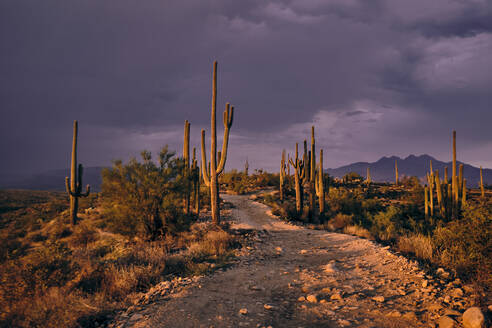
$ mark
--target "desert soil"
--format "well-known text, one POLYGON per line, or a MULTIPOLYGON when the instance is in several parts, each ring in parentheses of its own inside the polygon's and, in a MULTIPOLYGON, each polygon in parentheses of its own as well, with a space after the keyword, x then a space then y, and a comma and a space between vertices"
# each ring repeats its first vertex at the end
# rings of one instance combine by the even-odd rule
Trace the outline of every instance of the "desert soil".
POLYGON ((456 320, 460 314, 459 307, 466 307, 462 290, 448 280, 445 287, 419 269, 417 264, 371 241, 348 235, 308 229, 283 222, 269 215, 267 207, 244 196, 223 195, 224 199, 234 205, 231 215, 234 229, 253 229, 257 231, 250 245, 241 249, 236 264, 207 276, 164 282, 154 288, 137 304, 118 316, 111 326, 120 327, 432 327, 439 317, 445 314, 456 320), (447 294, 459 293, 455 298, 447 296, 447 303, 443 300, 447 294))

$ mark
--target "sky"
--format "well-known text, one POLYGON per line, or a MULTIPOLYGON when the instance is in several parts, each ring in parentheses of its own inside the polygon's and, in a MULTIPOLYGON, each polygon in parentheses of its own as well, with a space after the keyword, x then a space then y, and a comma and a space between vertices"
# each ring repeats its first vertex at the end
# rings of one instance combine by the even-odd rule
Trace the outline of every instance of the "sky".
POLYGON ((324 0, 259 1, 201 0, 168 1, 158 0, 1 0, 0 5, 0 170, 3 174, 26 174, 69 167, 73 120, 79 120, 79 161, 86 166, 109 166, 114 159, 126 160, 146 149, 156 153, 164 144, 181 153, 184 119, 191 122, 191 145, 199 147, 201 128, 210 136, 210 113, 213 61, 218 60, 218 136, 222 135, 222 111, 228 101, 235 107, 226 169, 242 168, 247 158, 251 169, 278 170, 282 148, 292 153, 296 143, 310 138, 310 127, 315 126, 318 149, 324 148, 324 167, 336 167, 357 161, 377 161, 381 156, 419 154, 427 153, 443 161, 451 160, 451 130, 457 130, 458 159, 474 165, 492 166, 492 2, 479 0, 324 0))

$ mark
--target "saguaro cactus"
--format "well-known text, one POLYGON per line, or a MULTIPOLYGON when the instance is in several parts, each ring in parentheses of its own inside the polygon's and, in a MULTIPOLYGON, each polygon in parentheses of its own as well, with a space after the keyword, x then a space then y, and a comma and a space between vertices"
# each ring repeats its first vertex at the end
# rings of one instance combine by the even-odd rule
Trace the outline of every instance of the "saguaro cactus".
POLYGON ((78 164, 78 173, 77 170, 77 144, 78 126, 78 122, 75 120, 73 124, 73 141, 72 145, 71 168, 71 175, 70 180, 67 176, 65 179, 66 190, 70 197, 70 210, 72 223, 74 226, 77 222, 78 202, 78 197, 87 197, 90 192, 90 187, 88 184, 86 187, 86 192, 82 194, 82 184, 83 168, 82 164, 78 164))
POLYGON ((444 216, 444 212, 443 197, 441 183, 439 176, 439 172, 437 169, 435 172, 435 180, 436 190, 438 205, 441 216, 444 216))
POLYGON ((371 183, 370 169, 371 168, 367 167, 366 174, 366 183, 369 184, 371 183))
POLYGON ((395 158, 395 185, 399 185, 399 177, 398 168, 397 161, 395 158))
POLYGON ((457 210, 457 205, 459 197, 457 174, 456 155, 456 131, 453 131, 453 152, 452 173, 452 190, 453 208, 456 212, 457 210))
POLYGON ((462 195, 461 199, 462 205, 465 205, 466 203, 466 179, 463 179, 462 186, 462 195))
MULTIPOLYGON (((429 189, 429 204, 430 216, 432 217, 434 213, 433 193, 434 181, 434 175, 431 170, 431 173, 426 177, 428 177, 429 189)), ((431 167, 432 169, 432 164, 431 167)))
POLYGON ((425 217, 428 218, 429 212, 429 207, 428 192, 428 188, 426 185, 424 188, 424 207, 425 217))
POLYGON ((189 146, 190 140, 190 123, 185 119, 184 130, 183 155, 184 164, 183 173, 185 180, 185 195, 184 206, 185 214, 189 214, 190 208, 190 187, 191 184, 190 177, 191 179, 189 151, 190 152, 189 146))
POLYGON ((484 186, 483 179, 482 166, 480 166, 480 181, 481 197, 483 198, 485 197, 484 186))
POLYGON ((198 162, 196 158, 196 149, 194 146, 193 150, 193 154, 191 172, 191 179, 193 186, 192 185, 193 192, 193 196, 195 212, 198 216, 199 215, 200 207, 200 169, 198 165, 198 162))
POLYGON ((303 161, 299 159, 298 152, 298 143, 296 143, 295 163, 291 157, 290 163, 294 169, 294 179, 296 195, 296 210, 298 215, 302 213, 303 205, 303 198, 301 186, 301 181, 304 179, 306 170, 304 169, 304 165, 305 165, 303 161))
POLYGON ((321 149, 320 152, 318 171, 315 187, 316 187, 316 192, 319 202, 319 208, 320 216, 324 215, 325 197, 324 181, 323 170, 323 149, 321 149))
POLYGON ((245 168, 244 172, 245 176, 248 176, 249 172, 249 163, 247 158, 246 157, 245 168))
POLYGON ((280 181, 279 186, 279 196, 281 201, 285 200, 284 199, 284 184, 286 176, 286 162, 285 153, 286 155, 285 148, 282 152, 281 162, 280 167, 279 177, 280 181))
POLYGON ((309 171, 310 169, 309 180, 309 218, 313 218, 315 214, 315 192, 316 194, 315 187, 316 168, 315 147, 315 143, 314 126, 312 126, 311 131, 311 142, 310 161, 309 165, 310 163, 309 171))
POLYGON ((233 119, 233 114, 234 108, 228 103, 226 104, 226 108, 223 115, 224 132, 222 152, 217 159, 217 144, 216 121, 217 86, 217 62, 215 61, 213 65, 212 103, 211 118, 211 142, 210 165, 210 173, 206 170, 207 164, 205 142, 205 130, 201 131, 202 135, 201 139, 202 161, 202 174, 205 185, 210 186, 210 193, 212 217, 213 223, 217 225, 220 223, 220 214, 218 190, 218 177, 223 171, 226 163, 229 134, 233 119))

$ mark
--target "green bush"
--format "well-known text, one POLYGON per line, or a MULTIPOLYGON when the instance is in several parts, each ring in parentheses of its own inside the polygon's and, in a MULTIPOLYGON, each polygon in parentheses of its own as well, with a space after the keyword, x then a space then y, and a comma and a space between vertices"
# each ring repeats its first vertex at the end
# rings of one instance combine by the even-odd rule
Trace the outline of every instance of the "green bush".
POLYGON ((455 268, 459 274, 470 277, 478 277, 492 289, 492 278, 490 274, 492 271, 492 209, 490 205, 482 204, 464 206, 464 208, 461 219, 447 223, 445 226, 439 227, 435 230, 433 241, 440 262, 449 268, 455 268))
POLYGON ((188 220, 183 216, 184 179, 181 173, 183 169, 183 161, 169 152, 166 146, 160 151, 158 165, 152 161, 150 152, 145 151, 141 152, 142 162, 138 162, 134 157, 125 165, 120 161, 114 161, 112 169, 104 169, 102 173, 102 196, 105 215, 109 221, 109 225, 114 231, 128 235, 141 235, 154 240, 167 232, 177 230, 188 220))

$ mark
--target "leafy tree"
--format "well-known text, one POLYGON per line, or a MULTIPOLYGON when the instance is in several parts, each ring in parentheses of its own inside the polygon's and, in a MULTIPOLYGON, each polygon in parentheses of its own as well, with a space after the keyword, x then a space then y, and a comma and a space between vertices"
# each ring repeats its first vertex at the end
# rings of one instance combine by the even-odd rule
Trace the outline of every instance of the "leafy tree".
POLYGON ((112 169, 103 169, 102 176, 103 180, 102 187, 103 204, 113 226, 119 232, 129 235, 142 234, 154 240, 163 233, 178 228, 187 222, 183 214, 182 203, 184 188, 184 178, 180 175, 182 171, 183 161, 177 157, 165 146, 160 152, 157 164, 152 161, 151 153, 145 150, 141 152, 142 161, 140 162, 133 158, 125 166, 121 160, 114 161, 112 169))

